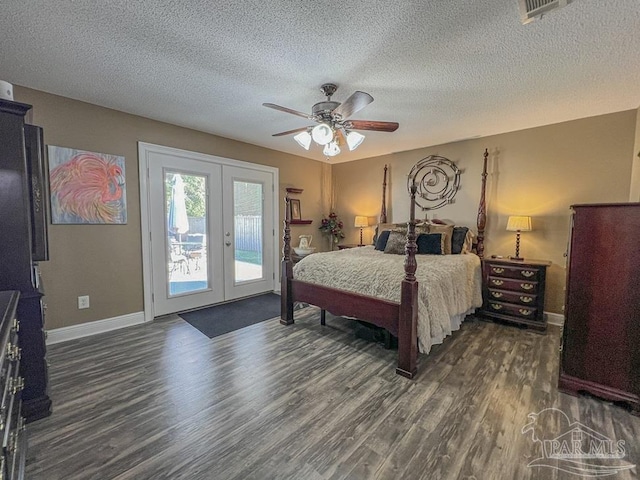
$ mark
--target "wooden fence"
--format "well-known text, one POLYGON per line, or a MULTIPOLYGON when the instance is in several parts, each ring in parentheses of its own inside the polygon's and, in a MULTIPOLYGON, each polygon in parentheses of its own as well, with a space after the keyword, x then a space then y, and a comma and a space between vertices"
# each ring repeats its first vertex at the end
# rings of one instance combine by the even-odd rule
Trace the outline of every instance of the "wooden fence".
POLYGON ((262 216, 247 216, 237 215, 235 218, 235 249, 239 250, 257 252, 262 252, 263 247, 262 228, 262 216))

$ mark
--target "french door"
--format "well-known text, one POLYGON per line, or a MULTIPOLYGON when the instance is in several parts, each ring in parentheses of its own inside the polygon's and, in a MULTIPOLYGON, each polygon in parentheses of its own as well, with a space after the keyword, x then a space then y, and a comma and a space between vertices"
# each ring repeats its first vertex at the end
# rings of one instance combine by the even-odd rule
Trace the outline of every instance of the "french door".
POLYGON ((275 279, 274 270, 274 248, 265 248, 266 243, 273 245, 274 229, 273 209, 264 207, 273 204, 273 179, 271 173, 223 165, 222 176, 224 243, 223 251, 225 300, 248 296, 273 289, 275 279))
POLYGON ((149 233, 149 246, 143 244, 143 252, 147 251, 149 275, 145 274, 145 317, 158 316, 200 307, 259 293, 273 290, 275 285, 275 249, 274 186, 277 172, 270 168, 162 147, 140 144, 141 173, 145 163, 147 170, 147 182, 141 182, 141 199, 146 190, 147 222, 143 221, 143 234, 147 225, 149 233), (151 291, 149 306, 147 288, 151 291), (148 306, 153 314, 147 315, 148 306))

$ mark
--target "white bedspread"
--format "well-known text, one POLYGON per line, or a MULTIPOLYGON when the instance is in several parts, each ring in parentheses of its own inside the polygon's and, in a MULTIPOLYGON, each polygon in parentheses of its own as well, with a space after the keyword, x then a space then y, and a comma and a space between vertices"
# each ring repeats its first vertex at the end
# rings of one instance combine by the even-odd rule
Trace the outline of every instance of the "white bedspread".
MULTIPOLYGON (((441 343, 445 337, 458 328, 463 317, 482 305, 480 258, 473 254, 462 255, 416 255, 417 265, 416 277, 419 284, 418 307, 418 335, 420 352, 428 353, 433 344, 441 343)), ((404 277, 404 255, 385 254, 375 250, 373 246, 362 247, 309 255, 296 264, 293 271, 295 279, 380 298, 400 303, 400 283, 404 277)))

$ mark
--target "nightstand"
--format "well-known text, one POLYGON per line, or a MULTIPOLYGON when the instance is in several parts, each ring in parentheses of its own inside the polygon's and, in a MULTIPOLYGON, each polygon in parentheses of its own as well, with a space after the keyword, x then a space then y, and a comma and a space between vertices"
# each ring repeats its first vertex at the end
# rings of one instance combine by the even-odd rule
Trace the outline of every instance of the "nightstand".
POLYGON ((547 326, 544 317, 544 305, 546 270, 552 263, 548 261, 526 259, 521 261, 493 258, 485 258, 482 262, 483 288, 483 305, 478 315, 488 318, 502 320, 513 323, 526 326, 539 331, 546 331, 547 326))
POLYGON ((297 263, 307 256, 312 255, 313 253, 303 256, 298 255, 294 252, 291 252, 291 259, 294 265, 295 264, 297 263))

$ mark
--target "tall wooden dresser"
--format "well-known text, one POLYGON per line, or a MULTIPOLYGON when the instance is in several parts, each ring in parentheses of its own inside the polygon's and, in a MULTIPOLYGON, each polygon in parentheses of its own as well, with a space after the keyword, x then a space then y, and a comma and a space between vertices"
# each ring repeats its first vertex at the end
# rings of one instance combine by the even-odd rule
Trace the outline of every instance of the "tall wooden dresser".
POLYGON ((21 357, 20 374, 24 381, 22 413, 28 423, 51 414, 51 401, 48 394, 48 381, 44 329, 44 316, 43 289, 39 278, 38 261, 48 260, 47 227, 48 223, 47 204, 46 160, 41 128, 25 124, 25 115, 32 106, 0 99, 0 290, 20 290, 17 314, 20 324, 21 357))
POLYGON ((564 327, 559 382, 559 390, 573 394, 587 392, 606 399, 628 403, 640 414, 640 203, 574 205, 567 273, 567 284, 564 327))

